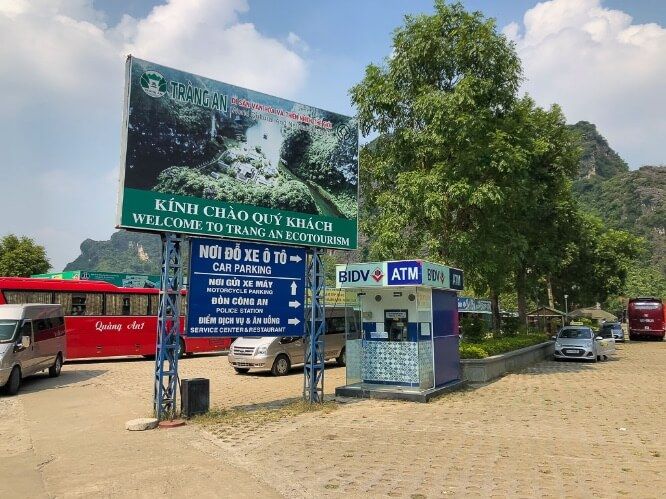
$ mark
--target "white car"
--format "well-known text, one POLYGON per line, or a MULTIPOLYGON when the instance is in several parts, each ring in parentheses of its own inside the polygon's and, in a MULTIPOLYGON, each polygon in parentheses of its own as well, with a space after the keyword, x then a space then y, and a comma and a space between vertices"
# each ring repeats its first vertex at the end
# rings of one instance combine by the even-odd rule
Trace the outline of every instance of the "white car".
POLYGON ((615 352, 615 341, 611 335, 606 338, 596 335, 590 327, 584 326, 566 326, 560 330, 558 334, 555 338, 555 348, 554 357, 556 360, 563 359, 582 359, 594 362, 598 360, 606 359, 615 352))

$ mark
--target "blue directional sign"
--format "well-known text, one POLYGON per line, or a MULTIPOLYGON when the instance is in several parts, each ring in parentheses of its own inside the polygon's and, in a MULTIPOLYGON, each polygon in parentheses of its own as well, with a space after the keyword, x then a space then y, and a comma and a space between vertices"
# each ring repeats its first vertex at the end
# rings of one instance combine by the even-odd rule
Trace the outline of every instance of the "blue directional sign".
POLYGON ((197 337, 276 336, 304 336, 305 268, 305 249, 213 239, 196 238, 191 243, 187 322, 188 336, 197 337))

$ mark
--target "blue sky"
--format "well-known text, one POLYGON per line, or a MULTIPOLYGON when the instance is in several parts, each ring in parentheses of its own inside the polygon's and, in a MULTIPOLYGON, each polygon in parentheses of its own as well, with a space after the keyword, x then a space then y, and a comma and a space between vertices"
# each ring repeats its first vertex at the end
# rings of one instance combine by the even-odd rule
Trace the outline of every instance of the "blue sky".
MULTIPOLYGON (((394 29, 400 26, 405 15, 433 12, 433 0, 337 0, 328 2, 321 0, 249 0, 249 11, 240 17, 242 21, 253 23, 262 34, 278 39, 284 39, 290 32, 295 33, 308 44, 309 50, 304 55, 311 69, 306 87, 300 93, 297 100, 344 113, 353 113, 347 90, 362 78, 364 69, 369 62, 380 63, 390 51, 391 35, 394 29)), ((520 21, 526 11, 538 3, 534 0, 475 0, 462 2, 468 10, 481 10, 486 16, 495 18, 500 28, 512 22, 520 21)), ((637 23, 656 22, 666 27, 666 0, 612 0, 603 2, 604 7, 621 10, 632 16, 637 23)), ((94 0, 94 5, 106 13, 111 24, 118 22, 124 13, 136 17, 145 17, 158 1, 142 1, 94 0)))
MULTIPOLYGON (((391 50, 391 34, 406 14, 432 12, 431 0, 161 0, 8 0, 0 2, 0 93, 4 97, 0 112, 0 206, 4 214, 1 235, 11 232, 30 236, 46 247, 56 271, 77 256, 83 239, 107 239, 114 230, 117 189, 125 54, 132 53, 138 57, 345 114, 353 113, 347 89, 361 80, 367 63, 381 63, 391 50)), ((631 167, 665 163, 662 144, 666 131, 666 92, 662 91, 666 75, 666 1, 554 0, 542 3, 524 0, 472 0, 464 2, 466 7, 497 19, 497 27, 515 42, 526 76, 522 91, 530 93, 541 106, 560 103, 569 122, 592 121, 631 167)))

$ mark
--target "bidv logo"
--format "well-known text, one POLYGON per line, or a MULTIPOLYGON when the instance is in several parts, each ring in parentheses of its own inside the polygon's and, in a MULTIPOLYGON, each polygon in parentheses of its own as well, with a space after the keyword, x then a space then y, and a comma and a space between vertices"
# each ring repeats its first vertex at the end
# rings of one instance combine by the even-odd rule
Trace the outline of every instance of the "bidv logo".
POLYGON ((366 270, 343 270, 338 272, 338 283, 354 283, 358 282, 365 283, 371 278, 377 283, 381 282, 384 276, 384 274, 378 266, 374 271, 366 270))
POLYGON ((158 98, 163 96, 167 90, 167 82, 163 75, 156 71, 150 70, 143 73, 140 79, 140 83, 141 87, 146 94, 152 97, 158 98))

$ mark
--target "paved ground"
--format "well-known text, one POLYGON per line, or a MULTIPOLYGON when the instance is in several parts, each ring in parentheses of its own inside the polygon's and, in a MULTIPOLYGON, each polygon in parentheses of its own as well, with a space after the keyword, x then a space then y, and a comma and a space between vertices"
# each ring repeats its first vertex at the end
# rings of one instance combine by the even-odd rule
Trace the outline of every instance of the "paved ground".
MULTIPOLYGON (((594 364, 543 362, 527 370, 486 385, 445 396, 428 405, 380 401, 353 401, 328 414, 309 413, 264 425, 220 426, 205 431, 195 426, 173 430, 133 433, 122 430, 124 420, 150 413, 152 363, 146 360, 67 364, 59 380, 33 379, 18 398, 0 397, 0 497, 69 496, 229 496, 282 494, 295 497, 358 496, 439 497, 444 495, 490 497, 663 497, 666 490, 666 439, 662 421, 666 410, 666 343, 631 343, 619 346, 616 360, 594 364), (171 466, 160 456, 176 451, 182 456, 171 466), (169 476, 168 485, 161 485, 162 476, 169 476)), ((186 359, 181 365, 184 377, 211 377, 211 402, 218 407, 248 407, 299 397, 302 387, 302 370, 283 378, 235 375, 223 356, 210 356, 186 359)), ((344 381, 344 369, 327 369, 327 393, 344 381)))

